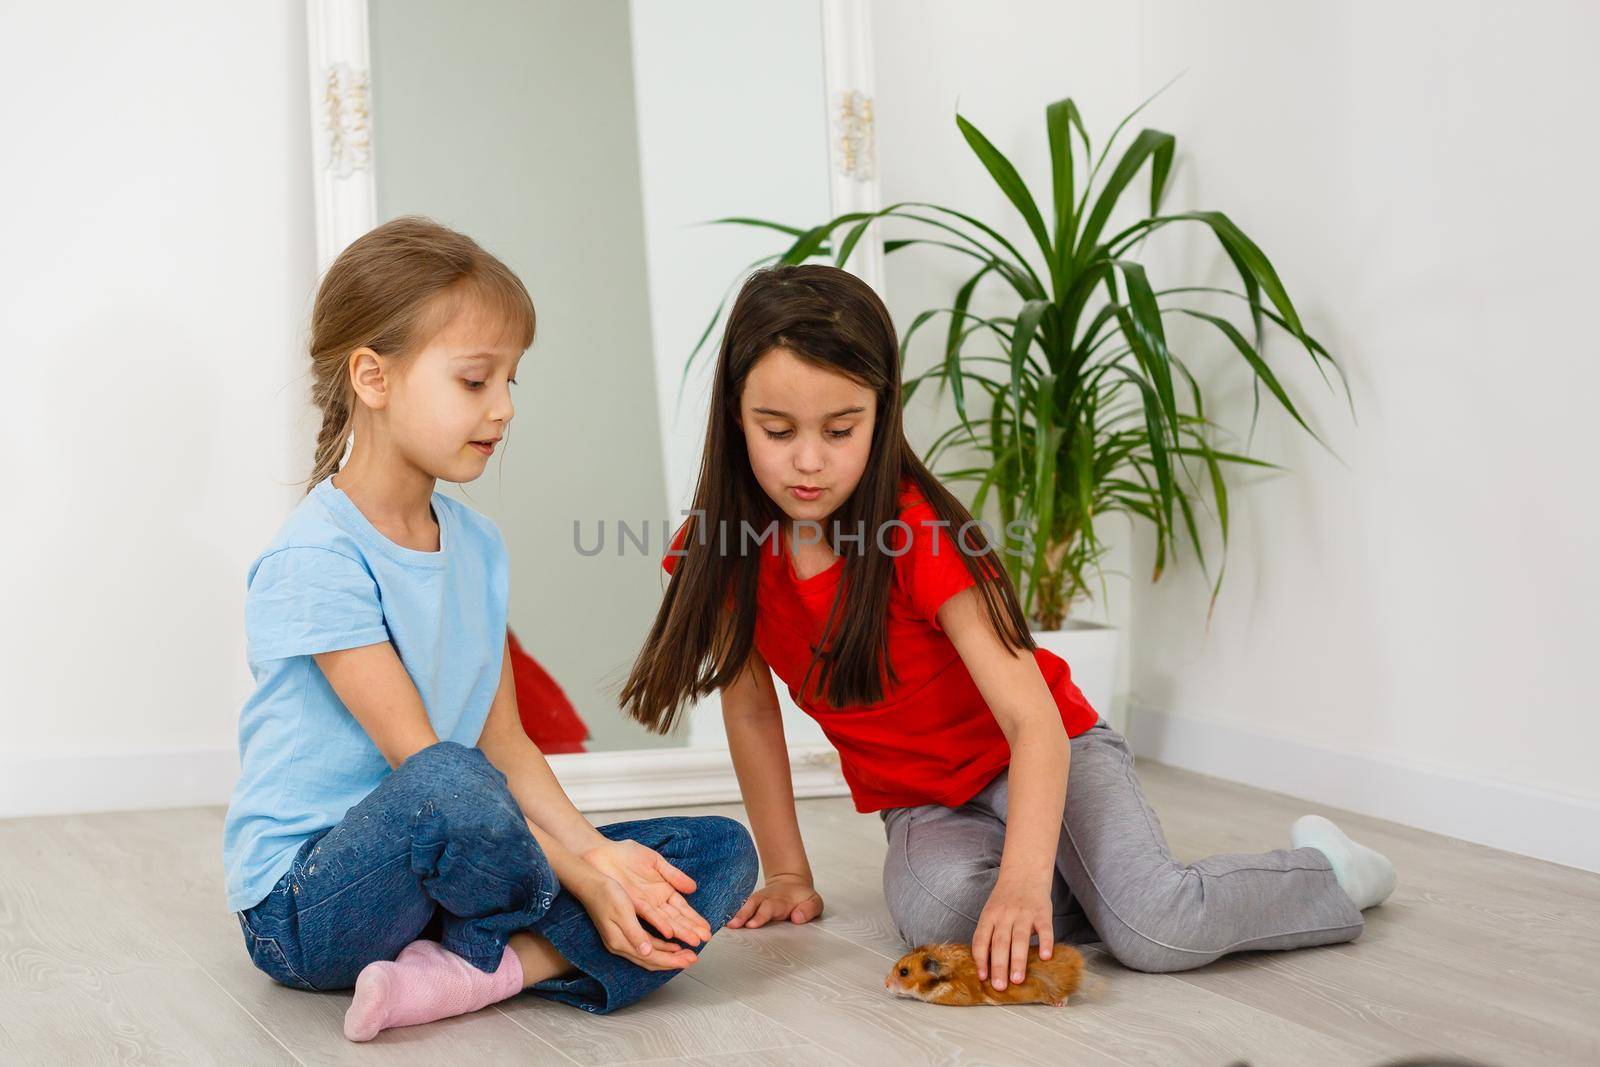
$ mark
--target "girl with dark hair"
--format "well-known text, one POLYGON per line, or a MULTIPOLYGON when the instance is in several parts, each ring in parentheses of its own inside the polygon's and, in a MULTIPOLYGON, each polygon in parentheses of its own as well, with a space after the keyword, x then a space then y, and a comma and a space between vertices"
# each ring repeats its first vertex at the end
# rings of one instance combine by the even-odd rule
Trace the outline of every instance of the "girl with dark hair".
POLYGON ((889 841, 883 881, 889 910, 906 942, 971 941, 981 977, 999 988, 1023 980, 1030 940, 1047 959, 1056 940, 1101 941, 1123 964, 1146 971, 1182 971, 1242 949, 1288 948, 1352 940, 1362 929, 1361 909, 1381 901, 1394 887, 1394 870, 1384 857, 1351 841, 1325 819, 1307 816, 1292 828, 1294 849, 1176 862, 1136 780, 1127 743, 1084 699, 1063 659, 1035 645, 1006 570, 968 512, 916 457, 903 432, 899 350, 890 316, 871 288, 841 269, 810 265, 773 267, 751 276, 734 304, 720 349, 698 486, 690 514, 662 563, 672 576, 648 638, 620 695, 623 708, 644 725, 666 733, 689 702, 719 690, 730 747, 766 878, 728 924, 756 928, 776 919, 805 923, 822 912, 796 818, 774 672, 835 745, 858 811, 881 813, 889 841))

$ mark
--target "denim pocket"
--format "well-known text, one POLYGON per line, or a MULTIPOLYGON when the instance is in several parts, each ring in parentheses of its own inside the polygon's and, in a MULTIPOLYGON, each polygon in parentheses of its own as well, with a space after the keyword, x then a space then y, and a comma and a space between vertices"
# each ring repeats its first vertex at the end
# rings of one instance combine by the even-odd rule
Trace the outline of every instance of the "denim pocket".
POLYGON ((291 968, 276 938, 259 935, 252 926, 246 911, 237 914, 244 936, 248 954, 256 967, 280 984, 307 991, 317 991, 317 988, 303 978, 291 968))

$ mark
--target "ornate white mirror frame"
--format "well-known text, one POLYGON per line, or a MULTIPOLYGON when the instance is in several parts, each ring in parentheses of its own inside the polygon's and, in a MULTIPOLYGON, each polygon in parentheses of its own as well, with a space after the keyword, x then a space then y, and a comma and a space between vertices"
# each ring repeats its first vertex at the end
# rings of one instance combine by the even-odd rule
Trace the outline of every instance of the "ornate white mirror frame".
MULTIPOLYGON (((320 273, 350 242, 377 225, 377 197, 371 121, 372 93, 367 0, 306 0, 317 249, 320 273)), ((881 205, 875 155, 871 45, 867 0, 819 0, 829 145, 817 148, 828 153, 832 212, 874 211, 881 205)), ((595 811, 731 801, 740 797, 726 747, 692 746, 630 751, 608 751, 550 756, 551 765, 579 808, 595 811)), ((792 737, 789 749, 797 798, 846 794, 836 754, 814 731, 810 737, 792 737)), ((853 253, 849 268, 882 292, 883 250, 880 235, 871 231, 853 253)))

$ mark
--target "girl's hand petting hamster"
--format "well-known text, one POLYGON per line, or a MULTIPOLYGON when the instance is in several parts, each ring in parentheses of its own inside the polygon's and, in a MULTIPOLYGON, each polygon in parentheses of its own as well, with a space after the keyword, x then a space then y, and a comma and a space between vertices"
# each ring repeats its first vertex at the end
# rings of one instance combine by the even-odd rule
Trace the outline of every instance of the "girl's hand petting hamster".
POLYGON ((1079 989, 1083 976, 1082 956, 1070 946, 1056 945, 1049 960, 1040 959, 1036 947, 1031 948, 1024 980, 999 991, 979 978, 970 947, 965 944, 931 944, 917 948, 896 963, 885 980, 885 986, 897 995, 945 1005, 1010 1004, 1044 1003, 1059 1007, 1066 1005, 1068 997, 1079 989))
POLYGON ((787 921, 798 924, 811 921, 822 913, 823 901, 809 879, 794 875, 777 875, 768 879, 764 886, 755 890, 727 924, 729 928, 758 928, 771 921, 787 921))
MULTIPOLYGON (((1021 981, 1030 941, 1037 934, 1040 946, 1053 941, 1052 907, 1047 878, 1021 879, 1002 865, 1002 870, 979 916, 971 942, 971 947, 980 980, 987 980, 999 991, 1010 982, 1021 981)), ((1051 830, 1050 848, 1056 847, 1057 833, 1051 830)), ((1048 854, 1039 865, 1045 871, 1049 871, 1048 854)), ((1013 826, 1021 826, 1020 818, 1013 826)))

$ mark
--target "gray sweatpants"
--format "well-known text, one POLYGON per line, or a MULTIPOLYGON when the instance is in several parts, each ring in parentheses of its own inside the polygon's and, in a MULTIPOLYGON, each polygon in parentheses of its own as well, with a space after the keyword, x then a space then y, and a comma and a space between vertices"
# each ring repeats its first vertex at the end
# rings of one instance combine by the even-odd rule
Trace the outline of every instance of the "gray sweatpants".
MULTIPOLYGON (((1057 855, 1053 897, 1056 940, 1068 943, 1099 942, 1124 965, 1140 971, 1163 972, 1196 968, 1234 951, 1293 948, 1350 941, 1362 932, 1363 917, 1338 884, 1324 853, 1312 848, 1218 855, 1185 866, 1173 858, 1158 822, 1135 777, 1133 759, 1124 737, 1101 718, 1094 727, 1072 740, 1068 792, 1057 855)), ((1003 772, 959 809, 933 805, 883 810, 889 844, 884 871, 884 890, 891 915, 908 945, 969 940, 998 875, 1008 812, 1007 773, 1003 772)))

